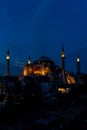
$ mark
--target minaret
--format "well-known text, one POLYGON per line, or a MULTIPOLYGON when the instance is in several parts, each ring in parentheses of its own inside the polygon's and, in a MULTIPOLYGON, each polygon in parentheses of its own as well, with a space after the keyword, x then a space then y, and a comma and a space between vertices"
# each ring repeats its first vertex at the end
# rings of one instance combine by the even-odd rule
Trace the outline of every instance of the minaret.
POLYGON ((61 81, 65 84, 67 84, 65 74, 65 56, 64 49, 64 45, 62 48, 61 58, 62 62, 62 80, 64 81, 61 81))
POLYGON ((64 49, 64 45, 62 48, 61 59, 62 57, 62 70, 65 71, 65 56, 64 49))
POLYGON ((77 55, 77 74, 80 74, 80 61, 79 52, 77 55))
POLYGON ((9 76, 10 74, 10 69, 9 71, 10 67, 10 54, 8 49, 6 56, 6 76, 9 76))
POLYGON ((32 64, 31 63, 31 60, 29 55, 28 61, 28 65, 32 64))

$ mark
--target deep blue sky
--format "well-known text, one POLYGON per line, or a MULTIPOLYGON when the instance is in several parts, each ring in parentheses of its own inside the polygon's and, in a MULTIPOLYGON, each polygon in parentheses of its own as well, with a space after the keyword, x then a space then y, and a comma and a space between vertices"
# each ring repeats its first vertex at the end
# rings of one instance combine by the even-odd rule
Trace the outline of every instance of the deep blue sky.
POLYGON ((0 73, 3 74, 5 73, 5 60, 6 52, 9 48, 11 56, 11 73, 16 72, 22 68, 15 66, 15 62, 18 61, 26 63, 27 61, 28 56, 31 56, 32 62, 39 57, 44 55, 50 57, 57 65, 61 66, 61 57, 60 59, 62 45, 64 45, 65 49, 66 61, 66 69, 72 71, 76 72, 76 61, 77 53, 78 51, 81 59, 81 71, 87 73, 87 57, 86 59, 87 53, 87 0, 1 0, 0 3, 0 60, 0 73))

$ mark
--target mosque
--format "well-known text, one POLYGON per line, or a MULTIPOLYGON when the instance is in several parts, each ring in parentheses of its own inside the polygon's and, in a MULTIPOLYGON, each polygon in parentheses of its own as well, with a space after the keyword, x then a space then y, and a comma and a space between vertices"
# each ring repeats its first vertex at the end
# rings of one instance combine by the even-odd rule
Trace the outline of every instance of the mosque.
POLYGON ((1 89, 7 87, 12 93, 12 95, 15 91, 15 85, 19 85, 17 84, 20 79, 21 83, 21 88, 25 87, 25 84, 30 83, 31 87, 34 82, 34 87, 37 86, 39 86, 35 88, 35 90, 37 93, 36 88, 38 89, 40 85, 40 87, 39 92, 41 88, 41 90, 43 94, 54 92, 56 88, 59 91, 57 92, 68 93, 68 89, 69 91, 72 86, 72 85, 77 84, 77 82, 81 83, 81 81, 86 83, 87 85, 87 75, 82 74, 80 71, 80 58, 78 53, 77 60, 77 73, 76 75, 72 74, 74 73, 68 72, 66 71, 65 66, 65 56, 64 47, 62 47, 61 58, 61 65, 60 67, 55 64, 55 62, 48 57, 46 56, 42 56, 36 60, 35 60, 32 64, 31 59, 29 56, 27 64, 24 65, 22 72, 20 72, 20 74, 15 76, 11 75, 10 70, 10 54, 9 50, 7 51, 6 58, 6 68, 5 77, 2 77, 0 83, 0 90, 2 93, 1 89), (77 74, 78 81, 75 76, 76 76, 77 74), (21 77, 23 78, 20 78, 21 77))
MULTIPOLYGON (((65 67, 65 56, 64 47, 62 47, 61 56, 61 64, 60 68, 59 66, 55 64, 55 62, 48 57, 46 56, 42 56, 34 61, 32 64, 31 59, 29 56, 27 64, 26 63, 23 67, 22 73, 21 71, 19 75, 16 76, 20 79, 18 80, 21 80, 25 78, 29 79, 27 78, 31 77, 32 78, 40 84, 40 83, 45 84, 43 83, 48 83, 43 86, 47 86, 45 85, 49 84, 50 87, 51 85, 56 88, 58 88, 58 91, 62 91, 62 93, 65 93, 66 89, 64 89, 68 86, 70 89, 70 86, 75 85, 80 85, 85 83, 86 85, 87 83, 87 75, 83 73, 80 72, 80 58, 78 53, 77 57, 77 61, 76 59, 77 67, 76 65, 77 71, 75 75, 73 72, 68 72, 65 67), (38 80, 39 79, 41 80, 38 80)), ((10 69, 10 53, 8 49, 6 56, 6 69, 5 76, 9 78, 10 76, 11 78, 10 69)))
MULTIPOLYGON (((31 64, 31 60, 29 56, 27 64, 24 65, 23 72, 23 76, 24 76, 34 75, 39 76, 37 75, 42 76, 55 77, 57 74, 58 79, 62 80, 61 82, 65 83, 64 84, 68 83, 69 84, 75 84, 75 82, 76 82, 74 77, 70 72, 66 72, 65 69, 65 56, 64 47, 62 47, 61 58, 61 67, 60 67, 56 65, 55 64, 49 57, 43 56, 39 58, 35 61, 32 63, 31 64)), ((79 74, 80 72, 80 59, 78 56, 77 61, 77 68, 79 74)))
MULTIPOLYGON (((34 76, 32 75, 37 76, 47 76, 51 78, 57 77, 58 80, 62 80, 60 81, 63 82, 65 84, 75 84, 76 82, 74 75, 72 75, 72 73, 66 71, 65 68, 65 56, 64 47, 62 47, 61 58, 61 65, 60 67, 56 65, 55 66, 54 60, 53 62, 50 58, 46 56, 42 56, 32 63, 31 64, 31 59, 29 56, 27 64, 24 65, 22 73, 22 76, 34 76)), ((6 76, 10 76, 10 53, 8 49, 6 56, 6 76)), ((78 76, 81 72, 80 71, 80 58, 78 53, 77 58, 77 74, 78 76)))

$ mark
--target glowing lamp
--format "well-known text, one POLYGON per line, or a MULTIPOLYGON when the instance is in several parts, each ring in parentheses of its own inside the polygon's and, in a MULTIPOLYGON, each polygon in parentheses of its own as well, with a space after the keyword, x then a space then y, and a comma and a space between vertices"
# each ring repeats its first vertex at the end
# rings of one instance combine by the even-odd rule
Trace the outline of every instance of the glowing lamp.
POLYGON ((8 56, 7 54, 6 59, 9 60, 10 58, 9 54, 8 56))
POLYGON ((77 58, 77 62, 80 62, 80 58, 77 58))
POLYGON ((28 60, 28 64, 31 64, 31 62, 32 61, 28 60))
POLYGON ((62 52, 61 57, 65 57, 64 52, 63 54, 62 52))

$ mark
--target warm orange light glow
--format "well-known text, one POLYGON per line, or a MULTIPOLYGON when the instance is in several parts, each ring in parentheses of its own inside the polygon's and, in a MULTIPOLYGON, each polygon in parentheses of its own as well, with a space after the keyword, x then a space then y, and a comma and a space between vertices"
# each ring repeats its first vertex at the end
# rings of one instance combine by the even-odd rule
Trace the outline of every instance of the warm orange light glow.
POLYGON ((68 84, 75 84, 76 83, 74 77, 68 74, 66 77, 68 84))
POLYGON ((41 75, 45 76, 46 75, 50 74, 51 72, 50 68, 48 67, 50 66, 45 66, 44 64, 40 64, 34 65, 35 66, 30 65, 30 61, 29 59, 29 64, 24 66, 23 75, 26 76, 30 74, 41 75))
POLYGON ((36 70, 33 71, 34 74, 37 74, 45 76, 47 74, 51 72, 49 68, 50 67, 46 67, 42 66, 41 67, 36 69, 36 70))
POLYGON ((32 68, 30 66, 28 69, 28 73, 32 73, 32 68))
POLYGON ((25 76, 27 76, 27 70, 25 68, 23 74, 25 76))
POLYGON ((37 70, 36 70, 32 73, 36 74, 41 75, 41 71, 37 70))
POLYGON ((62 58, 65 57, 64 52, 62 52, 61 56, 62 58))
POLYGON ((62 93, 62 94, 69 93, 70 89, 71 88, 58 88, 58 91, 62 93))
POLYGON ((41 75, 45 76, 45 71, 44 68, 41 72, 41 75))
POLYGON ((24 77, 25 76, 27 76, 33 73, 33 71, 32 66, 26 66, 25 64, 23 72, 24 77))
POLYGON ((58 88, 58 91, 62 92, 60 93, 65 93, 66 91, 66 89, 64 88, 58 88))

